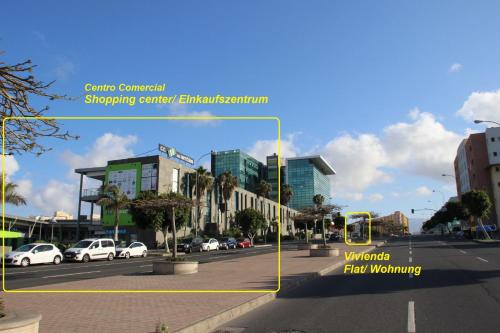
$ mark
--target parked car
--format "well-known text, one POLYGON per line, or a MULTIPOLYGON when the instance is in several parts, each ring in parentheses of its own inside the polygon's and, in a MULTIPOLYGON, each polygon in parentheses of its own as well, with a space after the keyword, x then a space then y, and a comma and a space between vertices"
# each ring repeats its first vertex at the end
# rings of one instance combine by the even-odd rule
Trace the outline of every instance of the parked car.
POLYGON ((219 242, 221 250, 222 249, 223 249, 227 250, 233 248, 234 250, 237 246, 237 242, 235 238, 231 237, 223 237, 219 242))
POLYGON ((243 248, 247 247, 251 247, 251 242, 249 238, 238 238, 237 243, 237 247, 243 248))
POLYGON ((113 260, 116 255, 115 244, 112 239, 85 239, 80 241, 76 244, 64 252, 64 257, 68 260, 84 262, 85 263, 91 260, 106 259, 110 261, 113 260))
POLYGON ((216 239, 212 238, 209 239, 201 244, 201 251, 208 251, 215 250, 219 250, 219 243, 216 239))
POLYGON ((36 264, 51 263, 57 265, 61 263, 63 259, 63 255, 59 249, 52 244, 46 243, 32 243, 24 245, 13 251, 5 255, 5 264, 26 267, 32 264, 36 264))
POLYGON ((125 244, 122 246, 120 245, 115 248, 116 253, 116 257, 121 258, 129 259, 131 257, 146 257, 148 249, 147 248, 143 243, 139 242, 133 242, 129 244, 125 244))
POLYGON ((343 238, 342 237, 341 235, 337 233, 338 234, 331 233, 333 234, 330 234, 329 240, 332 241, 339 241, 343 238))
POLYGON ((190 253, 194 251, 198 251, 200 252, 202 251, 202 247, 203 239, 199 237, 194 237, 196 238, 187 238, 181 241, 181 243, 177 244, 177 250, 180 252, 190 253))

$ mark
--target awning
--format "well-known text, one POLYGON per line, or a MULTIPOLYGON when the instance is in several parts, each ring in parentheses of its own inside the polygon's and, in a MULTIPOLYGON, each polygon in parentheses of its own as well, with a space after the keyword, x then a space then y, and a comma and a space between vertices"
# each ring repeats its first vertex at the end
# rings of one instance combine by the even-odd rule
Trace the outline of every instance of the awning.
POLYGON ((0 230, 0 238, 22 238, 24 237, 24 233, 12 231, 8 231, 0 230))

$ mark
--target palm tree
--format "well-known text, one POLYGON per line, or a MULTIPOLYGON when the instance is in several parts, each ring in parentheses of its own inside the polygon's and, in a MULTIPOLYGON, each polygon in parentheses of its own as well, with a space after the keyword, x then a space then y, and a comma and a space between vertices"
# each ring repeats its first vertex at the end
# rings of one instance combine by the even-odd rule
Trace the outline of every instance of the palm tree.
POLYGON ((293 190, 291 185, 287 184, 283 184, 281 187, 280 200, 282 205, 288 205, 288 204, 293 196, 293 190))
MULTIPOLYGON (((18 188, 18 184, 16 184, 12 182, 6 181, 4 185, 5 186, 4 191, 5 195, 4 202, 7 204, 11 204, 17 206, 22 205, 26 205, 26 199, 15 190, 18 188)), ((3 180, 0 180, 0 187, 3 183, 3 180)))
POLYGON ((317 208, 322 206, 322 203, 323 205, 325 199, 323 195, 319 194, 317 194, 313 196, 313 202, 316 206, 317 208))
POLYGON ((235 189, 238 185, 238 178, 232 175, 231 171, 226 171, 219 176, 219 180, 218 182, 220 186, 225 208, 224 210, 225 216, 225 230, 228 230, 227 221, 228 201, 232 196, 235 189))
POLYGON ((257 185, 256 189, 256 193, 258 197, 268 198, 269 193, 273 190, 272 189, 271 184, 265 181, 266 180, 261 180, 259 184, 257 185))
POLYGON ((119 210, 129 206, 130 201, 126 195, 116 186, 111 184, 106 184, 102 189, 103 197, 98 200, 97 203, 99 205, 112 210, 114 217, 114 240, 118 241, 119 215, 119 210))
POLYGON ((201 197, 206 194, 206 192, 212 189, 214 180, 210 172, 201 166, 196 170, 196 180, 197 188, 195 189, 196 193, 196 206, 197 212, 196 231, 200 224, 200 219, 202 214, 200 205, 201 197))

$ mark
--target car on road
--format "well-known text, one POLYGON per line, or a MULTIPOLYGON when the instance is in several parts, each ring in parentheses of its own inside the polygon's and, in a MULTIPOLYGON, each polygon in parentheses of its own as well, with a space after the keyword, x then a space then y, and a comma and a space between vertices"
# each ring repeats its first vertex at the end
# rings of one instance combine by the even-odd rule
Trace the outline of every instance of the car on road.
POLYGON ((115 244, 112 239, 97 239, 94 238, 90 239, 85 239, 80 241, 64 252, 64 256, 66 260, 83 262, 85 263, 91 260, 106 259, 110 261, 113 260, 116 255, 115 244))
POLYGON ((32 264, 37 264, 52 263, 56 265, 60 264, 63 259, 63 255, 59 249, 52 244, 46 243, 32 243, 24 245, 13 251, 5 255, 5 264, 26 267, 32 264))
POLYGON ((237 247, 242 248, 246 248, 251 247, 251 242, 249 238, 238 238, 237 241, 237 247))
POLYGON ((181 252, 190 253, 194 251, 198 251, 201 252, 202 248, 203 239, 200 237, 197 237, 193 238, 188 238, 184 239, 178 244, 177 245, 177 251, 181 252))
POLYGON ((123 244, 118 245, 115 249, 117 258, 123 258, 128 259, 131 257, 146 257, 147 255, 148 250, 146 246, 142 243, 140 242, 133 242, 129 244, 123 244))
POLYGON ((209 239, 201 244, 201 251, 199 252, 204 251, 219 250, 219 243, 216 239, 212 238, 209 239))
POLYGON ((231 237, 223 237, 219 242, 221 250, 222 249, 223 249, 227 250, 233 248, 231 249, 236 249, 237 247, 237 242, 235 238, 231 237))

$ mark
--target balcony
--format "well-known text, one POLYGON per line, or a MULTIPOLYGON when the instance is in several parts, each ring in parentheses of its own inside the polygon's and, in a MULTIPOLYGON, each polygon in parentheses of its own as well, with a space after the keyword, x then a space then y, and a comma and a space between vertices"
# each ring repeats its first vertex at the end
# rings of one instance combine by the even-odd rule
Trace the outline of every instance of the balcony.
POLYGON ((90 202, 95 202, 101 198, 102 192, 100 188, 91 188, 87 189, 83 189, 82 192, 81 200, 83 201, 90 202))

